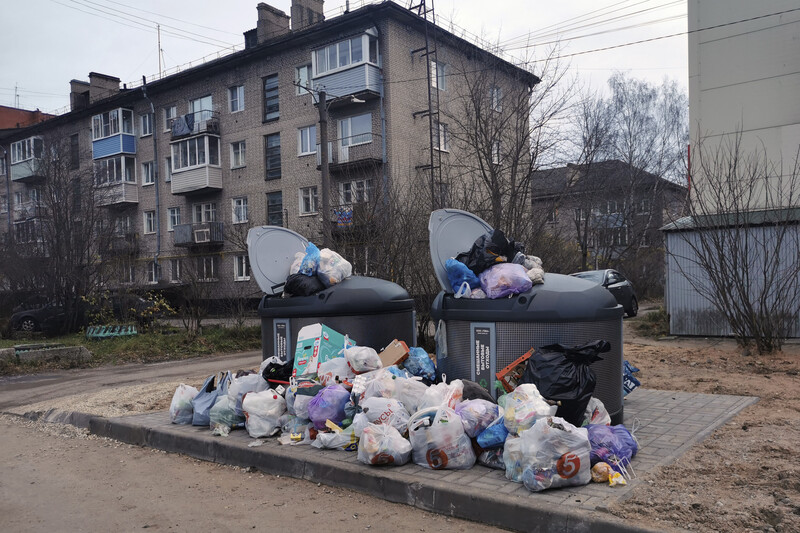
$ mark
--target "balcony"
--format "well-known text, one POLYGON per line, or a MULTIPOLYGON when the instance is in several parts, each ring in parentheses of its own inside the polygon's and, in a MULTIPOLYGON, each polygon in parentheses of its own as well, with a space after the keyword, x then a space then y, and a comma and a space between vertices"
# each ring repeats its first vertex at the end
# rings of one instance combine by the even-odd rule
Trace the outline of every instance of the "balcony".
POLYGON ((101 246, 101 255, 108 257, 115 256, 134 256, 138 254, 139 248, 139 234, 134 232, 125 232, 121 233, 115 233, 103 239, 101 246))
POLYGON ((224 222, 206 222, 204 223, 198 223, 175 225, 173 233, 175 247, 197 247, 222 245, 224 242, 224 222))
POLYGON ((170 185, 172 194, 184 194, 201 193, 218 191, 222 189, 222 169, 220 165, 220 139, 217 135, 203 134, 172 141, 170 146, 172 159, 172 173, 170 185))
POLYGON ((139 189, 135 183, 125 182, 102 185, 97 186, 96 199, 97 206, 123 206, 135 205, 139 203, 138 194, 139 189))
POLYGON ((201 111, 190 113, 170 119, 169 126, 171 133, 171 140, 175 140, 201 134, 207 134, 220 135, 219 112, 208 110, 201 110, 201 111))
MULTIPOLYGON (((358 168, 372 168, 383 163, 382 139, 381 134, 365 133, 345 138, 334 140, 328 143, 328 157, 329 169, 331 173, 348 171, 358 168)), ((317 169, 321 168, 321 152, 320 145, 317 145, 317 169)))
POLYGON ((15 205, 13 209, 13 217, 14 221, 22 221, 32 219, 41 216, 43 209, 40 203, 35 201, 27 201, 20 204, 15 205))
POLYGON ((38 181, 44 178, 43 166, 41 158, 34 157, 11 165, 10 168, 10 173, 12 181, 25 183, 38 181))
POLYGON ((363 63, 354 67, 314 77, 312 83, 313 87, 324 86, 327 92, 327 97, 332 100, 353 96, 364 100, 378 97, 380 93, 380 83, 381 75, 379 66, 368 63, 363 63))
POLYGON ((362 231, 371 227, 377 218, 376 211, 376 207, 373 202, 360 202, 360 203, 337 205, 332 207, 331 225, 334 232, 343 234, 362 231))
POLYGON ((126 154, 135 155, 137 150, 136 145, 136 140, 135 135, 127 133, 120 133, 92 141, 92 155, 93 159, 101 159, 115 155, 126 154))

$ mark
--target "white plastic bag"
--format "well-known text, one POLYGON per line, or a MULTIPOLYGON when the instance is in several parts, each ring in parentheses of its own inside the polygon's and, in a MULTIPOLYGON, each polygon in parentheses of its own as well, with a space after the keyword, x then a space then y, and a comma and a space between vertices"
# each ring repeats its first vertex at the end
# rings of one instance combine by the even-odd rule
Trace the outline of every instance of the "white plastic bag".
POLYGON ((364 391, 360 398, 360 402, 365 399, 374 397, 391 398, 395 396, 398 379, 390 373, 385 371, 381 371, 371 375, 373 377, 367 381, 364 391))
POLYGON ((290 267, 290 272, 289 270, 290 275, 299 273, 300 267, 304 258, 306 254, 305 251, 295 253, 295 257, 290 267))
POLYGON ((548 404, 533 384, 522 384, 506 396, 504 420, 505 425, 511 434, 517 435, 533 426, 538 418, 555 415, 557 407, 548 404))
POLYGON ((577 428, 562 418, 556 417, 546 417, 537 420, 531 429, 524 431, 520 437, 523 469, 521 477, 523 484, 531 491, 538 492, 550 488, 585 485, 591 481, 590 451, 591 447, 587 430, 583 428, 577 428))
MULTIPOLYGON (((323 386, 327 386, 335 384, 344 384, 346 382, 352 384, 352 380, 355 378, 355 374, 350 367, 345 357, 335 357, 322 363, 318 366, 317 378, 323 386)), ((349 389, 351 385, 345 385, 349 389)))
POLYGON ((269 389, 259 392, 252 392, 245 394, 242 403, 242 408, 246 416, 245 426, 250 436, 254 438, 271 436, 278 432, 280 428, 280 418, 286 411, 286 403, 284 398, 275 391, 269 389))
POLYGON ((375 370, 382 368, 382 363, 377 353, 373 348, 364 346, 345 347, 341 352, 345 357, 353 371, 358 374, 375 370))
POLYGON ((611 418, 603 403, 598 399, 594 397, 591 397, 585 412, 583 426, 588 424, 603 425, 611 425, 611 418))
POLYGON ((468 436, 472 438, 476 437, 496 420, 499 415, 500 409, 498 405, 489 401, 482 399, 474 399, 463 401, 455 406, 455 410, 461 419, 465 431, 468 436))
POLYGON ((413 451, 413 459, 415 464, 432 469, 468 469, 475 465, 476 459, 470 439, 465 433, 460 419, 454 410, 443 404, 438 407, 418 411, 408 422, 409 436, 413 451))
POLYGON ((356 437, 360 438, 362 434, 364 428, 368 426, 370 423, 365 413, 359 412, 353 417, 353 421, 349 428, 352 428, 356 437))
POLYGON ((419 402, 418 407, 418 411, 430 408, 434 408, 444 404, 454 410, 456 404, 460 402, 463 396, 463 382, 457 379, 448 384, 443 382, 428 387, 419 402))
POLYGON ((409 413, 399 400, 391 398, 386 398, 372 397, 365 400, 359 404, 371 424, 389 424, 396 428, 401 435, 406 433, 409 417, 409 413))
POLYGON ((503 449, 503 459, 505 466, 505 475, 507 479, 518 483, 522 482, 523 463, 522 446, 522 438, 509 435, 505 442, 503 449))
POLYGON ((181 383, 176 389, 170 405, 170 415, 172 423, 179 424, 191 424, 193 417, 193 410, 192 401, 199 391, 194 387, 181 383))
POLYGON ((428 388, 428 386, 421 382, 421 378, 415 377, 410 377, 406 379, 400 379, 394 380, 395 385, 395 389, 393 397, 401 402, 410 414, 414 414, 418 409, 421 400, 428 388))
POLYGON ((402 465, 408 463, 412 450, 412 445, 398 431, 394 426, 382 424, 370 424, 364 429, 358 445, 358 461, 370 465, 402 465))
POLYGON ((242 397, 249 392, 260 392, 268 389, 268 384, 260 374, 254 373, 238 377, 234 377, 231 382, 228 389, 228 397, 236 415, 241 416, 245 416, 242 407, 242 397))
POLYGON ((329 287, 342 281, 352 275, 352 265, 340 255, 336 252, 327 248, 320 250, 320 260, 317 275, 325 286, 329 287))
POLYGON ((318 433, 316 439, 312 442, 311 446, 321 449, 340 449, 346 451, 355 451, 358 449, 359 437, 355 435, 355 431, 352 425, 342 431, 318 433))

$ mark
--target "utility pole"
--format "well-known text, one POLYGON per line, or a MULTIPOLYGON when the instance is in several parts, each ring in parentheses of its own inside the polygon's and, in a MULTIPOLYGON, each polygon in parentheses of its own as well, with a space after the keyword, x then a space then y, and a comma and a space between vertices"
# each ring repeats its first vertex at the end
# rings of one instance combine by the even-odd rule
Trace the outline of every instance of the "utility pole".
POLYGON ((322 200, 322 214, 321 218, 323 229, 323 246, 330 248, 332 246, 330 216, 329 181, 328 133, 327 126, 328 119, 327 114, 326 90, 320 90, 318 103, 319 113, 320 151, 321 162, 322 200))
POLYGON ((158 51, 159 73, 159 80, 162 76, 162 58, 161 56, 162 52, 161 47, 161 43, 160 24, 157 24, 158 46, 158 51))

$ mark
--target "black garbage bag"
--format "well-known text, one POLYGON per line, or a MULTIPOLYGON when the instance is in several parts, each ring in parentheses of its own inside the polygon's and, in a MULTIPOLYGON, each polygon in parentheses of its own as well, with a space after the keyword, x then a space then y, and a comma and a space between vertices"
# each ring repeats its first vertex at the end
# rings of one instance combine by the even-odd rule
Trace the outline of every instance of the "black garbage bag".
POLYGON ((264 368, 262 372, 262 377, 267 381, 289 382, 293 367, 293 361, 287 362, 269 362, 264 368))
POLYGON ((496 229, 491 232, 484 234, 476 240, 469 251, 460 253, 456 257, 457 260, 465 264, 475 275, 478 275, 495 264, 506 262, 512 262, 517 253, 524 253, 524 246, 520 243, 508 239, 500 229, 496 229))
POLYGON ((293 296, 309 296, 317 293, 326 288, 317 276, 307 276, 299 273, 288 275, 284 288, 285 292, 293 296))
POLYGON ((473 381, 462 379, 463 387, 463 392, 462 396, 464 401, 475 399, 482 399, 493 403, 497 403, 489 392, 479 384, 473 381))
POLYGON ((545 399, 560 402, 556 415, 579 428, 582 424, 585 411, 596 385, 596 377, 589 365, 602 359, 598 354, 610 351, 610 342, 597 340, 582 345, 570 347, 559 344, 548 345, 536 349, 528 361, 520 383, 533 383, 545 399))

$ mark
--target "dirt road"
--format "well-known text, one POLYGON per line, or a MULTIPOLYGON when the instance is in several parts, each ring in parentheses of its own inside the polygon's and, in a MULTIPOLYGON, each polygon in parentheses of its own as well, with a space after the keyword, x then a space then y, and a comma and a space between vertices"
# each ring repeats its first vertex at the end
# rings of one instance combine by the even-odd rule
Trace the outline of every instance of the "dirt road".
POLYGON ((245 531, 325 532, 344 531, 432 532, 501 531, 497 529, 429 513, 347 490, 215 464, 95 437, 73 427, 53 424, 42 425, 6 416, 0 416, 0 446, 4 457, 0 471, 0 531, 51 533, 61 531, 245 531))

